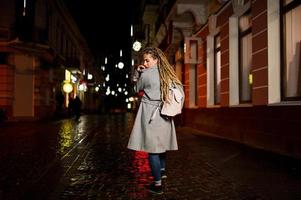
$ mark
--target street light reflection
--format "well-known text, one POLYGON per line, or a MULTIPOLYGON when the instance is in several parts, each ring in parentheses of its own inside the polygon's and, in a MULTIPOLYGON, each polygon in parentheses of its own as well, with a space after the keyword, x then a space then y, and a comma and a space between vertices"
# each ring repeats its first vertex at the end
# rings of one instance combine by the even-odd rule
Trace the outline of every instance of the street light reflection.
POLYGON ((59 133, 59 153, 63 154, 65 153, 77 143, 81 143, 83 140, 84 139, 83 134, 85 129, 84 124, 86 123, 79 123, 69 119, 67 120, 63 120, 61 123, 61 125, 59 133))
POLYGON ((131 172, 134 176, 134 183, 138 189, 132 192, 130 190, 128 194, 130 198, 138 198, 140 199, 145 197, 149 194, 148 193, 145 189, 145 188, 149 183, 149 179, 151 179, 150 174, 150 170, 148 158, 148 153, 139 151, 135 151, 133 157, 133 163, 131 172))
POLYGON ((60 133, 59 131, 60 139, 60 153, 64 153, 68 148, 70 148, 73 143, 72 139, 72 135, 73 129, 71 121, 64 121, 61 126, 60 133))

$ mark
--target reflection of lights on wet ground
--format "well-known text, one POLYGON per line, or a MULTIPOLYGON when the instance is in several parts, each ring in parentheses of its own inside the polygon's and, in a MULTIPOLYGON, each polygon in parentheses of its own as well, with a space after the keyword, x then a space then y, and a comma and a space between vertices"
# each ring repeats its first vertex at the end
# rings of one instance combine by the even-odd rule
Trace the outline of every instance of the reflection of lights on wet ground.
POLYGON ((62 121, 60 130, 59 134, 60 138, 59 145, 60 145, 59 150, 60 153, 64 153, 65 152, 69 149, 77 142, 81 143, 84 139, 84 133, 86 129, 85 123, 78 123, 72 120, 66 120, 62 121))
POLYGON ((150 182, 152 178, 151 176, 150 178, 150 168, 148 158, 148 153, 139 151, 135 151, 133 156, 133 160, 131 173, 134 175, 134 179, 132 184, 136 184, 137 186, 133 188, 138 188, 138 190, 128 192, 129 197, 132 198, 144 199, 148 194, 148 192, 145 188, 150 182))
POLYGON ((62 153, 73 144, 72 136, 73 128, 72 124, 70 120, 67 120, 62 123, 59 135, 60 135, 60 153, 62 153))
POLYGON ((141 174, 150 172, 150 169, 148 159, 148 153, 144 152, 137 151, 136 150, 134 158, 135 157, 133 165, 134 165, 134 168, 136 168, 138 173, 140 173, 141 174))
POLYGON ((83 143, 81 142, 85 139, 84 138, 80 140, 79 143, 83 143))

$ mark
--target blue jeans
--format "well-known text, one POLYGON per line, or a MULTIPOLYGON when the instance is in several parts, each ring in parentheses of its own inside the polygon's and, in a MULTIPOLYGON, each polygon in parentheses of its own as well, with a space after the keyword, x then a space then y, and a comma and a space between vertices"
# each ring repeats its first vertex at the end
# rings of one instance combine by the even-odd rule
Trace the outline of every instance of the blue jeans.
POLYGON ((165 168, 166 160, 166 154, 165 152, 163 153, 149 153, 149 161, 151 169, 151 171, 155 181, 160 181, 161 179, 161 169, 164 168, 165 168))

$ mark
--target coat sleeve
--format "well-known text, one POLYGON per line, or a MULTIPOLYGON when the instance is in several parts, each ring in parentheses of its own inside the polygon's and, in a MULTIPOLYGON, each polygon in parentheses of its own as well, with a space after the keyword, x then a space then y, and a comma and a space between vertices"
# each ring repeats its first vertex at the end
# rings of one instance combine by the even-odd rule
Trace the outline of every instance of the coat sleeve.
POLYGON ((137 81, 134 89, 136 90, 134 91, 138 93, 139 91, 144 89, 143 77, 143 73, 139 72, 141 73, 137 72, 139 75, 137 75, 137 81))
POLYGON ((133 75, 132 80, 133 82, 137 82, 138 78, 139 80, 140 74, 137 70, 138 69, 135 69, 133 75))

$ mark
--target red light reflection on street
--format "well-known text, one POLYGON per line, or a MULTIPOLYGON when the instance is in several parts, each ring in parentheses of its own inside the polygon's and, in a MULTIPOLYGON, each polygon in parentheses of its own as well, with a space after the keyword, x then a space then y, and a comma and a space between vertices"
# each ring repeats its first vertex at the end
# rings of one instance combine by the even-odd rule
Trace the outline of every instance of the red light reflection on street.
POLYGON ((142 198, 147 196, 148 194, 146 187, 150 182, 152 178, 150 175, 150 168, 148 158, 148 153, 139 151, 135 151, 133 157, 132 169, 131 171, 134 176, 133 182, 134 186, 133 191, 131 191, 127 194, 132 198, 142 198))
POLYGON ((144 173, 148 173, 150 172, 150 168, 148 158, 148 153, 139 151, 136 151, 135 154, 134 159, 135 157, 133 165, 137 168, 139 173, 143 174, 144 173))

